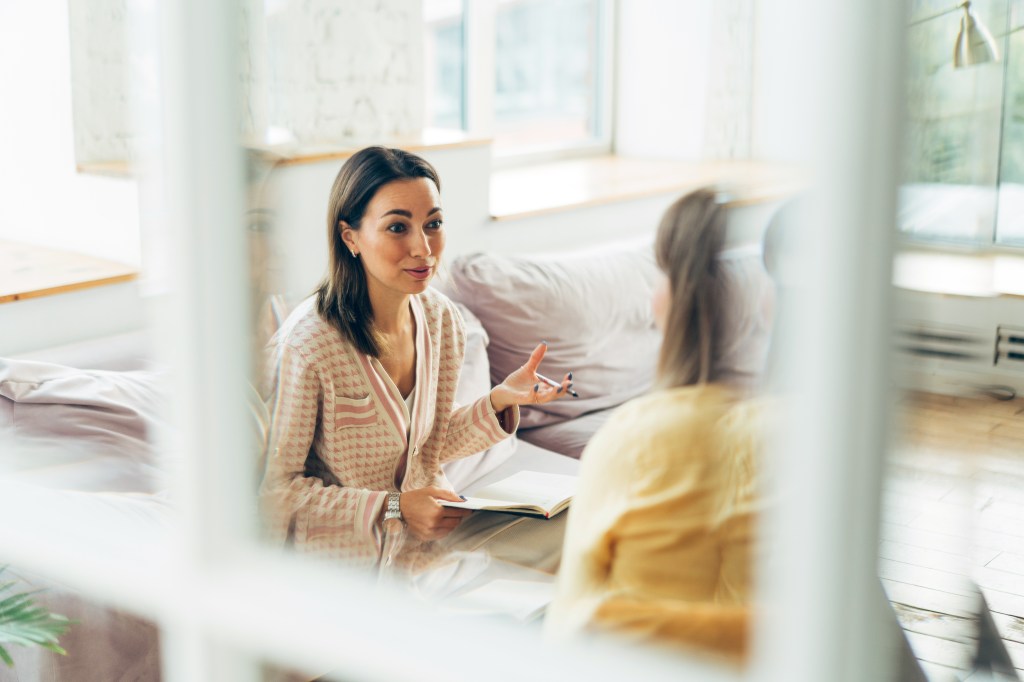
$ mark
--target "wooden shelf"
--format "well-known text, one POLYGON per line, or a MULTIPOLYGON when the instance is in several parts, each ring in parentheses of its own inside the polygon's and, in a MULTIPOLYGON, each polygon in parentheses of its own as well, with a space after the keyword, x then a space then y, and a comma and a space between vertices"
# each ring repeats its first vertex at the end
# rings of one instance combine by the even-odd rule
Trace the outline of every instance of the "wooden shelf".
POLYGON ((0 241, 0 304, 123 282, 133 281, 138 278, 138 270, 131 266, 82 254, 16 242, 0 241))
MULTIPOLYGON (((278 166, 285 166, 347 159, 361 149, 375 143, 368 142, 364 144, 345 144, 329 143, 319 144, 280 145, 252 148, 256 151, 262 153, 266 160, 278 166)), ((460 130, 434 129, 426 129, 417 135, 390 139, 376 143, 398 148, 415 153, 445 149, 467 148, 489 145, 492 139, 486 137, 472 136, 460 130)))
POLYGON ((120 178, 132 178, 135 174, 135 166, 131 161, 125 160, 119 160, 115 161, 94 161, 76 164, 76 169, 78 173, 106 176, 120 178))
POLYGON ((731 196, 730 205, 749 205, 782 199, 797 193, 806 183, 794 169, 775 164, 747 161, 684 162, 677 161, 640 159, 615 156, 593 157, 503 169, 493 172, 491 183, 491 213, 494 220, 505 220, 668 193, 681 193, 706 186, 720 187, 731 196))
MULTIPOLYGON (((277 166, 289 166, 328 161, 341 161, 348 158, 361 149, 372 144, 381 144, 417 153, 434 150, 477 147, 491 144, 491 138, 470 135, 460 130, 438 129, 426 129, 419 134, 357 144, 336 142, 265 145, 255 144, 240 140, 239 145, 254 153, 270 164, 277 166)), ((137 175, 137 168, 133 162, 126 160, 85 162, 77 165, 77 172, 116 177, 129 178, 137 175)))

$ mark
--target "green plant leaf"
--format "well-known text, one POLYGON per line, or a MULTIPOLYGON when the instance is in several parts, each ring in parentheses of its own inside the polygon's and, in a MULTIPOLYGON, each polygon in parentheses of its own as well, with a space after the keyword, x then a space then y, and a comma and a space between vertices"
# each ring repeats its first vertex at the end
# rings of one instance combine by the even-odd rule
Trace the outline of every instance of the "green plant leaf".
MULTIPOLYGON (((7 666, 12 667, 14 662, 2 644, 15 644, 25 646, 37 645, 63 655, 67 652, 57 644, 59 637, 65 633, 71 623, 66 617, 52 613, 35 603, 34 598, 39 590, 12 594, 0 600, 0 658, 7 666)), ((0 594, 10 590, 14 584, 13 582, 0 583, 0 594)), ((6 570, 7 566, 1 566, 0 573, 6 570)))

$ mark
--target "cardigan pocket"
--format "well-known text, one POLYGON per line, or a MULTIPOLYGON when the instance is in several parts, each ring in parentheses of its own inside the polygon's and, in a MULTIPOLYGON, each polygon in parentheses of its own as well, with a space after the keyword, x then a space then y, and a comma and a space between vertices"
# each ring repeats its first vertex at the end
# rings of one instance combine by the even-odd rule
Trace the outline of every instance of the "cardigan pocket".
POLYGON ((372 425, 378 423, 379 417, 370 394, 362 398, 351 398, 334 395, 334 423, 335 429, 372 425))

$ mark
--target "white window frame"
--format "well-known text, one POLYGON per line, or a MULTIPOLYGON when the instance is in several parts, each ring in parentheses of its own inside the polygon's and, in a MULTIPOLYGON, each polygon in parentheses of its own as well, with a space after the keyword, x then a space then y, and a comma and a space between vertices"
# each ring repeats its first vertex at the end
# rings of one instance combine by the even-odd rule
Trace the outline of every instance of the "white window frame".
MULTIPOLYGON (((172 235, 177 288, 159 312, 169 357, 174 360, 176 435, 164 444, 180 460, 175 495, 182 521, 161 543, 96 553, 96 541, 116 546, 116 529, 90 527, 79 519, 20 512, 18 524, 0 524, 4 560, 46 574, 97 599, 154 620, 163 630, 165 681, 257 680, 254 661, 270 660, 315 670, 334 670, 347 679, 422 682, 429 679, 774 680, 854 682, 892 677, 873 612, 880 472, 885 443, 890 242, 895 195, 898 72, 901 33, 877 28, 899 26, 900 5, 883 0, 835 5, 809 0, 776 0, 764 38, 799 89, 762 98, 782 114, 773 124, 791 153, 810 164, 818 183, 809 224, 833 226, 815 231, 813 273, 825 274, 804 297, 805 322, 793 339, 794 368, 808 393, 778 474, 789 485, 765 525, 766 542, 780 561, 762 577, 773 598, 757 627, 755 658, 744 675, 689 660, 611 646, 542 647, 535 630, 448 619, 367 588, 362 578, 275 553, 258 544, 249 485, 253 475, 244 402, 249 327, 243 315, 247 290, 242 219, 242 159, 235 141, 234 4, 181 0, 161 4, 163 97, 161 188, 167 210, 162 227, 172 235), (800 19, 818 27, 797 44, 786 30, 800 19), (855 58, 865 44, 872 45, 873 60, 855 58)), ((0 518, 9 518, 7 488, 15 485, 0 479, 0 518)))
MULTIPOLYGON (((494 137, 494 110, 496 31, 497 10, 501 0, 466 0, 464 14, 465 55, 473 55, 473 59, 466 59, 465 98, 467 132, 473 136, 494 137)), ((598 57, 600 61, 597 98, 598 116, 598 136, 587 141, 567 144, 535 151, 494 155, 494 167, 506 167, 551 161, 582 156, 611 153, 614 133, 613 104, 615 81, 615 21, 617 0, 599 0, 598 35, 598 57)))

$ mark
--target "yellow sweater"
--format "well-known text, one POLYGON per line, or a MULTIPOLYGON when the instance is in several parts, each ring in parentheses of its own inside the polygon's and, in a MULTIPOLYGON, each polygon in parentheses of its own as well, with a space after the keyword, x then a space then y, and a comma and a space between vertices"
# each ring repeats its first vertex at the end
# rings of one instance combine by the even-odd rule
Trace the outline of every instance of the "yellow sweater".
POLYGON ((646 641, 695 647, 740 659, 746 651, 756 504, 754 460, 758 442, 757 407, 737 399, 733 392, 717 384, 659 391, 626 404, 595 434, 582 456, 579 490, 571 507, 556 597, 545 619, 549 635, 562 636, 582 631, 613 631, 646 641))

